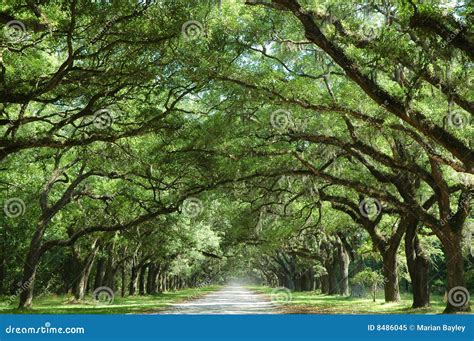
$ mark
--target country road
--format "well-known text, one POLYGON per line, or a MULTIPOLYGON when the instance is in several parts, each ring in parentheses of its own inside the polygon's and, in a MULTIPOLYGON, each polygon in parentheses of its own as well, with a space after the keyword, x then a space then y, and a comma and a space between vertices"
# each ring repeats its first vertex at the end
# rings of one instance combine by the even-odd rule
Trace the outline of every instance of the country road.
POLYGON ((208 294, 202 298, 179 304, 173 304, 171 308, 160 314, 277 314, 281 313, 278 308, 278 306, 263 295, 251 291, 239 285, 227 285, 219 290, 208 294))

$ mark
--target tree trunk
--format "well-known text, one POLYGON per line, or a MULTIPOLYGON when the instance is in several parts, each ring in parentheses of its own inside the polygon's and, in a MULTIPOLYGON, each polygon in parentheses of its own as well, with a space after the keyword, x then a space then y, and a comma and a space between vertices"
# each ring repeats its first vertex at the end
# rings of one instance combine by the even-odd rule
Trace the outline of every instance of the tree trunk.
POLYGON ((331 257, 331 259, 326 262, 326 268, 328 275, 328 286, 329 284, 328 293, 330 295, 335 295, 338 293, 337 276, 339 268, 337 260, 337 257, 331 257))
POLYGON ((126 266, 124 262, 121 267, 121 281, 122 279, 121 286, 121 297, 125 297, 126 289, 126 266))
POLYGON ((79 274, 77 279, 74 284, 74 295, 76 300, 83 300, 86 293, 87 286, 89 278, 93 265, 99 246, 97 238, 92 245, 92 249, 87 255, 82 262, 80 258, 76 252, 73 245, 72 252, 75 259, 76 266, 80 267, 81 270, 79 274))
POLYGON ((405 239, 405 251, 407 262, 408 271, 410 276, 413 290, 413 301, 412 308, 417 308, 430 306, 429 277, 429 268, 430 262, 428 258, 424 253, 417 234, 417 227, 418 223, 417 219, 413 217, 414 218, 408 218, 405 239))
POLYGON ((469 294, 467 290, 464 275, 464 259, 461 251, 462 233, 462 229, 450 227, 446 230, 441 241, 443 245, 447 263, 448 289, 448 301, 444 313, 467 312, 471 311, 469 303, 469 294))
POLYGON ((76 300, 83 300, 86 292, 87 285, 92 268, 96 253, 95 249, 90 255, 88 255, 85 261, 82 269, 78 279, 76 282, 74 290, 74 295, 76 300))
POLYGON ((151 283, 153 275, 154 270, 155 268, 155 264, 151 263, 148 269, 148 272, 146 278, 146 286, 145 284, 147 294, 151 294, 151 283))
POLYGON ((163 286, 163 271, 160 271, 157 278, 157 292, 161 294, 164 291, 163 286))
POLYGON ((23 272, 22 283, 20 287, 21 292, 20 294, 19 309, 30 308, 32 305, 33 294, 33 290, 36 273, 41 257, 41 242, 44 232, 46 226, 42 224, 35 232, 31 241, 24 265, 23 272))
POLYGON ((104 284, 106 286, 115 291, 115 276, 116 270, 114 266, 114 258, 113 251, 114 245, 115 244, 111 243, 108 248, 108 256, 105 269, 104 284))
POLYGON ((171 282, 172 290, 175 291, 176 291, 176 275, 173 275, 172 278, 171 282))
POLYGON ((155 294, 156 292, 156 279, 159 269, 159 268, 155 263, 151 263, 149 267, 147 278, 146 288, 148 294, 155 294))
POLYGON ((159 292, 160 290, 158 286, 159 286, 159 279, 162 267, 161 265, 158 265, 156 268, 153 278, 152 286, 151 288, 153 293, 155 294, 159 292))
POLYGON ((329 292, 329 276, 326 274, 325 274, 320 277, 321 289, 321 293, 324 294, 328 294, 329 292))
POLYGON ((301 275, 297 276, 296 275, 294 279, 293 280, 294 286, 294 290, 297 291, 302 291, 302 286, 303 276, 301 275))
POLYGON ((105 274, 105 260, 102 256, 98 261, 97 263, 95 280, 94 281, 94 289, 103 286, 105 274))
POLYGON ((383 264, 384 286, 385 302, 396 302, 400 301, 400 297, 398 277, 397 268, 397 248, 387 250, 383 255, 383 264))
POLYGON ((139 268, 135 263, 133 260, 131 268, 131 272, 129 286, 129 295, 134 295, 137 293, 138 283, 139 268))
POLYGON ((162 282, 162 288, 163 292, 169 291, 168 290, 167 281, 167 277, 168 277, 166 273, 163 273, 162 282))
POLYGON ((302 282, 302 291, 310 291, 312 290, 313 278, 314 274, 313 273, 313 269, 309 268, 303 275, 302 282))
POLYGON ((1 233, 0 244, 0 292, 0 296, 3 296, 5 292, 4 289, 6 282, 6 273, 5 269, 6 257, 5 253, 6 251, 6 242, 4 234, 5 233, 1 233))
POLYGON ((339 285, 339 293, 344 296, 350 296, 349 285, 349 273, 350 257, 348 252, 342 243, 338 243, 338 254, 341 278, 339 285))
POLYGON ((39 250, 34 247, 30 247, 30 251, 28 252, 24 266, 23 273, 22 282, 20 288, 21 293, 20 294, 19 309, 29 308, 32 306, 33 292, 34 282, 36 274, 37 269, 39 264, 40 258, 39 250))
POLYGON ((86 292, 87 284, 91 268, 92 268, 92 262, 90 265, 86 265, 82 270, 77 281, 76 282, 74 289, 74 296, 76 300, 83 300, 86 292))
POLYGON ((141 266, 139 274, 139 294, 141 295, 145 295, 145 277, 148 264, 145 264, 141 266))

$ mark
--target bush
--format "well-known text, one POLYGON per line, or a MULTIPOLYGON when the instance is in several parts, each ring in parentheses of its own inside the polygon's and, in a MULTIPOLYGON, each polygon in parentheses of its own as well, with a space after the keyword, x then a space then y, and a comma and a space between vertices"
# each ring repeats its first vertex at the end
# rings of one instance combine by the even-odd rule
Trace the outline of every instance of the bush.
POLYGON ((384 279, 383 275, 378 272, 379 271, 374 271, 370 268, 366 268, 366 269, 356 274, 352 280, 353 284, 365 285, 369 286, 372 290, 373 299, 374 303, 376 298, 376 293, 378 286, 382 284, 384 279))

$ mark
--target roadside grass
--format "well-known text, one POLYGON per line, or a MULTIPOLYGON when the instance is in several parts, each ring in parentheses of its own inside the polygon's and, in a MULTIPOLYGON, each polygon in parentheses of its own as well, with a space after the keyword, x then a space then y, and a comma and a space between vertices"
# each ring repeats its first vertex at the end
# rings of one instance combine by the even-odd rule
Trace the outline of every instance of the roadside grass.
MULTIPOLYGON (((344 297, 335 295, 325 295, 313 290, 312 292, 291 292, 291 297, 288 302, 281 303, 281 309, 284 313, 293 314, 441 314, 446 306, 442 296, 438 295, 431 295, 431 307, 412 309, 412 296, 408 293, 401 293, 401 301, 396 303, 385 303, 383 296, 383 291, 379 291, 376 296, 376 303, 371 297, 363 298, 344 297)), ((266 295, 271 299, 271 295, 274 288, 259 286, 248 286, 247 288, 266 295)), ((471 299, 471 307, 474 303, 471 299)))
POLYGON ((198 298, 218 289, 218 286, 208 286, 206 287, 185 289, 173 292, 173 291, 160 294, 140 296, 133 296, 121 297, 117 294, 112 303, 107 305, 94 303, 92 296, 88 296, 85 300, 78 303, 74 301, 72 295, 53 295, 41 296, 33 300, 33 305, 32 309, 22 310, 17 309, 18 299, 8 306, 8 297, 4 297, 0 298, 0 314, 135 314, 158 313, 168 308, 170 304, 183 302, 192 299, 198 298))

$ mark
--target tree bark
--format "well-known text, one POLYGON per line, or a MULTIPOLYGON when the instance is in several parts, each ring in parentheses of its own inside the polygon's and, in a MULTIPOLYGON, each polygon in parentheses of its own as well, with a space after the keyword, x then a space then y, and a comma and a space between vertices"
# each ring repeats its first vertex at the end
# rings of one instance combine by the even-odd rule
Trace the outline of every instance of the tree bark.
POLYGON ((423 250, 418 238, 417 229, 418 220, 414 217, 406 217, 406 222, 407 226, 405 238, 405 251, 407 262, 408 271, 410 276, 413 290, 413 301, 412 308, 418 308, 430 306, 429 277, 428 279, 430 262, 423 250))
POLYGON ((38 266, 40 261, 41 255, 41 242, 46 226, 42 224, 35 232, 31 241, 24 265, 23 272, 19 305, 19 309, 29 308, 32 306, 33 292, 34 283, 38 266))
POLYGON ((33 292, 34 283, 37 269, 39 264, 40 258, 39 250, 35 249, 30 249, 27 255, 27 257, 24 265, 22 282, 20 290, 21 290, 20 297, 19 305, 19 309, 29 308, 32 306, 33 292))
POLYGON ((115 274, 117 269, 115 269, 114 260, 114 243, 110 243, 107 248, 107 253, 108 255, 106 264, 105 269, 104 282, 103 286, 104 285, 115 291, 115 274))
POLYGON ((311 268, 309 269, 303 273, 302 280, 302 291, 311 291, 313 286, 313 278, 314 276, 313 269, 311 268))
POLYGON ((397 252, 401 241, 405 232, 406 226, 400 222, 396 227, 390 238, 388 240, 379 234, 375 229, 376 223, 370 223, 365 226, 370 236, 373 243, 381 255, 383 262, 384 292, 385 302, 396 302, 400 301, 400 297, 398 275, 397 268, 398 264, 397 259, 397 252))
POLYGON ((138 282, 139 268, 135 263, 135 261, 132 262, 131 270, 129 286, 129 295, 135 295, 137 292, 138 286, 138 282))
POLYGON ((331 259, 327 260, 326 264, 326 268, 328 280, 328 294, 331 295, 336 295, 338 292, 337 279, 337 275, 339 268, 338 264, 337 259, 336 257, 331 257, 331 259))
POLYGON ((139 278, 138 282, 139 284, 139 294, 141 295, 145 295, 146 291, 145 284, 145 277, 148 264, 145 264, 140 267, 139 278))
POLYGON ((349 272, 350 258, 349 254, 344 245, 340 242, 337 246, 338 246, 338 253, 339 263, 340 269, 339 269, 341 277, 339 284, 339 294, 346 296, 350 296, 349 285, 349 272))
POLYGON ((97 251, 97 247, 94 245, 92 250, 83 263, 81 271, 79 277, 76 282, 74 290, 74 295, 76 300, 83 300, 86 292, 87 285, 94 261, 97 251))
POLYGON ((397 268, 398 263, 397 260, 397 248, 387 250, 383 255, 383 263, 384 285, 384 293, 386 302, 396 302, 400 301, 400 297, 398 277, 397 268))
POLYGON ((121 297, 125 297, 126 289, 126 266, 124 262, 121 267, 121 281, 122 279, 121 286, 121 297))
POLYGON ((94 282, 94 289, 97 288, 101 286, 103 286, 105 274, 105 259, 102 257, 97 261, 96 274, 94 282))
POLYGON ((6 240, 6 232, 3 228, 0 232, 0 296, 3 296, 6 291, 4 290, 6 282, 6 273, 5 269, 6 265, 6 245, 7 247, 6 240))
POLYGON ((146 289, 148 294, 155 294, 157 290, 157 286, 156 283, 157 277, 159 270, 159 265, 158 267, 155 263, 151 263, 149 267, 147 278, 146 289))
POLYGON ((164 272, 162 278, 162 291, 164 292, 168 291, 167 281, 167 277, 168 277, 166 273, 167 272, 164 272))
POLYGON ((159 278, 162 271, 162 265, 158 265, 156 269, 155 273, 153 277, 152 290, 154 294, 161 292, 159 288, 159 278))
POLYGON ((327 274, 325 274, 320 277, 321 289, 321 293, 324 294, 329 294, 329 278, 327 274))
POLYGON ((471 311, 469 303, 469 295, 456 295, 456 293, 460 293, 463 289, 467 294, 466 284, 464 276, 464 259, 461 252, 462 230, 463 229, 449 226, 444 233, 444 235, 441 241, 443 245, 447 263, 448 295, 448 301, 444 313, 468 312, 471 311), (466 302, 463 304, 459 304, 462 302, 466 302))

